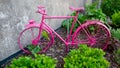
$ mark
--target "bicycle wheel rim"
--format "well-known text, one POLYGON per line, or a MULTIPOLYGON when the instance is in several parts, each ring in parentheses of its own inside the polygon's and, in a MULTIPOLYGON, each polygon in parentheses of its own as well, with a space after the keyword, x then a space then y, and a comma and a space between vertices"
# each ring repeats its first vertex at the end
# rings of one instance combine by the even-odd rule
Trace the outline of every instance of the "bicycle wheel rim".
POLYGON ((95 37, 92 39, 95 39, 96 43, 92 45, 91 43, 86 44, 92 47, 99 48, 103 49, 103 50, 107 48, 107 45, 110 39, 110 33, 108 29, 102 24, 97 22, 98 23, 94 22, 91 22, 90 25, 88 21, 87 24, 86 22, 83 26, 82 24, 82 27, 78 28, 75 33, 75 36, 73 38, 75 43, 77 41, 78 42, 82 40, 82 41, 91 42, 91 40, 89 40, 89 38, 86 34, 84 30, 84 28, 89 35, 90 33, 90 37, 95 37), (88 28, 91 28, 91 25, 93 29, 94 27, 94 30, 92 31, 88 28))
MULTIPOLYGON (((31 45, 33 40, 34 39, 38 37, 39 29, 39 27, 33 26, 35 27, 30 27, 26 29, 23 30, 20 34, 19 39, 18 37, 18 42, 20 49, 21 49, 26 53, 31 53, 31 51, 27 49, 26 48, 27 45, 31 45), (32 33, 34 33, 34 37, 33 38, 32 33), (32 30, 33 32, 31 32, 31 28, 32 30), (33 30, 34 28, 34 31, 33 30)), ((47 31, 45 28, 41 30, 48 32, 46 33, 50 34, 47 36, 51 39, 43 46, 40 44, 42 44, 41 41, 41 37, 40 40, 38 42, 37 47, 39 45, 40 48, 41 46, 41 50, 37 53, 41 53, 44 52, 52 45, 53 41, 53 37, 51 33, 52 32, 47 31)), ((42 42, 43 42, 43 41, 42 40, 42 42)), ((36 45, 35 44, 35 46, 36 46, 36 45)))

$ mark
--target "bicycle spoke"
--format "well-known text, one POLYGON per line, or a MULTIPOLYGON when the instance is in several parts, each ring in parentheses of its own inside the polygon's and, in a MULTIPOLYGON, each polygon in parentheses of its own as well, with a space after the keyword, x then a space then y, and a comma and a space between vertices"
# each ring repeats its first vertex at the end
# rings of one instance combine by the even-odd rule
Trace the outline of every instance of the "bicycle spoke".
POLYGON ((80 42, 88 42, 86 41, 90 42, 87 44, 93 47, 103 48, 104 49, 107 45, 109 38, 110 40, 110 35, 108 29, 105 28, 107 27, 102 26, 104 25, 99 22, 95 23, 97 22, 91 22, 90 25, 88 21, 87 23, 83 24, 85 25, 80 25, 83 27, 79 27, 76 31, 78 32, 75 32, 75 37, 73 37, 74 41, 82 43, 80 42))
MULTIPOLYGON (((52 35, 53 34, 44 29, 43 29, 43 31, 46 31, 47 34, 48 34, 48 36, 45 35, 47 38, 49 38, 49 40, 46 39, 46 38, 43 37, 43 39, 40 38, 40 39, 35 39, 38 38, 38 34, 39 34, 39 27, 31 27, 24 30, 23 30, 23 32, 21 32, 21 34, 19 38, 20 41, 19 41, 19 45, 22 50, 27 53, 30 53, 31 52, 28 48, 26 48, 26 46, 30 46, 30 45, 32 46, 35 47, 39 45, 40 49, 42 50, 38 52, 39 53, 39 52, 43 52, 44 51, 45 52, 52 44, 53 43, 53 37, 52 37, 53 35, 52 35), (36 44, 34 45, 34 44, 36 44)), ((42 36, 39 36, 42 37, 42 36)), ((34 49, 34 48, 31 48, 34 49)), ((41 35, 42 35, 42 34, 41 35)))
POLYGON ((30 30, 31 34, 33 40, 35 38, 34 34, 33 29, 30 30))
POLYGON ((82 28, 86 35, 88 36, 92 35, 91 34, 88 29, 89 28, 86 27, 82 28))

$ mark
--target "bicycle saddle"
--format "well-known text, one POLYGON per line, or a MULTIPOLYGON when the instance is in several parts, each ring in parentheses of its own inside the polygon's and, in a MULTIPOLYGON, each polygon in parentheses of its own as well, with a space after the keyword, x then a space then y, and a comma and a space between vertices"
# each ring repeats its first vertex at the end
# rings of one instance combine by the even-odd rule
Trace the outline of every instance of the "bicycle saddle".
POLYGON ((84 11, 84 7, 76 8, 70 6, 69 9, 75 11, 84 11))

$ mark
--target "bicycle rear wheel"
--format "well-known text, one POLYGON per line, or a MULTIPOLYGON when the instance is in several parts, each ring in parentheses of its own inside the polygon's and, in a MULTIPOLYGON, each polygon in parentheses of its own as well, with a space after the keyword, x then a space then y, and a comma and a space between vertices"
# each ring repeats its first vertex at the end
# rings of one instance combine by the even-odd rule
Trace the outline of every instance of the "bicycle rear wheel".
POLYGON ((73 41, 77 43, 81 42, 82 43, 83 41, 83 45, 85 41, 86 43, 87 44, 92 47, 99 48, 103 49, 103 50, 107 48, 108 43, 110 39, 110 31, 109 30, 105 25, 98 21, 92 20, 91 21, 87 21, 86 23, 81 25, 75 32, 73 36, 73 41))
POLYGON ((52 33, 46 29, 42 29, 42 33, 40 35, 40 39, 37 39, 39 32, 39 27, 33 26, 34 27, 30 27, 25 29, 21 32, 19 37, 18 40, 19 47, 25 52, 28 53, 33 53, 31 52, 36 50, 34 49, 38 50, 36 49, 41 50, 36 53, 41 53, 46 51, 48 48, 49 50, 49 48, 53 43, 53 38, 54 40, 52 33))

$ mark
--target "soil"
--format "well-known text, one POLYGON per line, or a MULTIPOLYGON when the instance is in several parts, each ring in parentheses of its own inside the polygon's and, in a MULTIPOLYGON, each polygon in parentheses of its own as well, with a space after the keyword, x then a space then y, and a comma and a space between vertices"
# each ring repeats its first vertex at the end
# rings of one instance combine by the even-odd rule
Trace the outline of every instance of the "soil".
MULTIPOLYGON (((57 67, 58 68, 63 68, 64 62, 62 58, 66 56, 67 53, 65 51, 65 44, 56 37, 55 38, 54 46, 53 44, 52 46, 46 53, 46 55, 49 55, 53 57, 58 60, 57 67)), ((117 40, 113 38, 111 38, 111 40, 109 42, 108 47, 105 51, 106 53, 105 57, 110 63, 110 67, 108 68, 120 68, 120 65, 117 64, 115 60, 115 57, 113 53, 117 48, 120 48, 120 41, 117 40)), ((61 28, 58 30, 57 31, 61 36, 65 38, 67 34, 65 33, 68 33, 64 31, 67 31, 63 28, 61 28)), ((70 47, 70 49, 74 49, 72 48, 70 47)))
MULTIPOLYGON (((67 55, 67 52, 65 52, 65 44, 56 37, 55 36, 55 40, 54 43, 49 50, 47 50, 45 54, 54 58, 58 60, 57 67, 55 68, 63 68, 64 63, 63 58, 64 57, 67 55)), ((117 49, 118 48, 120 48, 120 42, 117 40, 113 38, 109 41, 109 46, 108 47, 105 51, 106 53, 105 57, 110 63, 110 67, 108 68, 120 68, 120 65, 117 64, 115 60, 115 55, 114 57, 113 51, 117 49)), ((66 30, 63 28, 61 28, 58 30, 57 31, 61 36, 65 38, 67 34, 66 35, 66 30)), ((70 49, 73 49, 75 47, 70 47, 70 49)))
MULTIPOLYGON (((57 67, 55 68, 63 68, 64 62, 62 58, 66 56, 67 53, 65 51, 65 44, 56 37, 55 36, 55 41, 51 48, 44 54, 51 56, 56 59, 58 60, 57 67)), ((116 49, 120 48, 120 41, 117 40, 113 38, 111 38, 111 40, 109 42, 108 47, 105 51, 106 53, 105 57, 110 63, 110 67, 108 68, 120 68, 120 65, 117 64, 115 60, 115 57, 113 53, 116 49)), ((65 40, 65 38, 67 34, 66 30, 63 28, 59 28, 61 29, 57 30, 57 34, 58 32, 65 40)), ((70 49, 73 49, 71 46, 70 49)))

